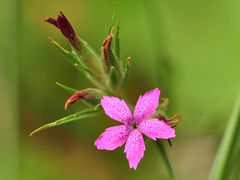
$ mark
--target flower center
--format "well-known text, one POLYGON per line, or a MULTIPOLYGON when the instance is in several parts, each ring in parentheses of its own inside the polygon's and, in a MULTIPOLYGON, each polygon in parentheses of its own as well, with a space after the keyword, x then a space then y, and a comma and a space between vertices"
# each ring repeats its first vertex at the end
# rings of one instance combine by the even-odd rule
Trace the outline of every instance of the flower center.
POLYGON ((137 125, 138 124, 134 123, 130 125, 135 129, 137 128, 137 125))

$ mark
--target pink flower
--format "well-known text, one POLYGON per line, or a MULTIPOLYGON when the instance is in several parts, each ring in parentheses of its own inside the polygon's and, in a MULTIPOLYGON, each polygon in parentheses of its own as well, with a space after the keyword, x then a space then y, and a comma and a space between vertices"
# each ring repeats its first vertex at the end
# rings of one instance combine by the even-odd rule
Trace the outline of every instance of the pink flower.
POLYGON ((106 129, 98 138, 95 142, 97 149, 104 150, 113 150, 121 146, 126 143, 124 151, 128 160, 130 168, 136 169, 138 164, 144 155, 145 147, 144 139, 142 134, 143 134, 154 140, 158 138, 167 139, 175 137, 175 130, 169 125, 163 121, 156 119, 149 119, 150 116, 156 113, 157 108, 160 95, 160 90, 157 88, 145 93, 143 96, 140 96, 136 104, 133 114, 131 112, 125 101, 115 97, 106 96, 105 95, 101 101, 101 104, 106 114, 113 119, 122 123, 124 125, 114 126, 106 129))

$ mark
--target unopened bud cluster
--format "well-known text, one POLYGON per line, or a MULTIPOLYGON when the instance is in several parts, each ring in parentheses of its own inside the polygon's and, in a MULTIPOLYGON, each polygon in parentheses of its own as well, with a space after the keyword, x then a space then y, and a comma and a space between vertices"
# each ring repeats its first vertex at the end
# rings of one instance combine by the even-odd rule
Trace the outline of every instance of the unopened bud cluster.
POLYGON ((78 70, 84 74, 87 78, 95 87, 82 90, 76 92, 69 98, 65 104, 65 108, 74 103, 75 101, 80 99, 85 101, 88 104, 95 106, 99 104, 101 99, 103 95, 107 95, 120 94, 124 85, 126 81, 129 69, 130 63, 130 58, 126 59, 126 61, 122 61, 120 58, 119 33, 119 24, 115 25, 117 26, 111 25, 109 33, 103 42, 100 54, 96 53, 85 41, 78 37, 74 30, 72 26, 61 11, 56 19, 52 18, 47 18, 43 21, 50 23, 59 29, 64 36, 69 41, 71 46, 71 50, 66 50, 59 44, 51 38, 49 38, 52 43, 62 52, 70 63, 78 70))

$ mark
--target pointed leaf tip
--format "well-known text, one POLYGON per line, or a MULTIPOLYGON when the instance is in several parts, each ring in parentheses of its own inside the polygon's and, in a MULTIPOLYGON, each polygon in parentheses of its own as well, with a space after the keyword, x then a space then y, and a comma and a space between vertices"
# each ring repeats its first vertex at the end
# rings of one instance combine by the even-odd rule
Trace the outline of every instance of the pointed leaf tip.
POLYGON ((74 93, 78 91, 78 90, 67 86, 61 83, 57 82, 55 82, 56 84, 57 85, 65 90, 70 93, 74 93))
POLYGON ((43 130, 53 127, 61 125, 67 123, 82 119, 92 117, 98 115, 101 111, 101 109, 100 109, 88 108, 90 109, 86 109, 70 115, 55 121, 44 125, 31 132, 29 136, 31 136, 43 130))

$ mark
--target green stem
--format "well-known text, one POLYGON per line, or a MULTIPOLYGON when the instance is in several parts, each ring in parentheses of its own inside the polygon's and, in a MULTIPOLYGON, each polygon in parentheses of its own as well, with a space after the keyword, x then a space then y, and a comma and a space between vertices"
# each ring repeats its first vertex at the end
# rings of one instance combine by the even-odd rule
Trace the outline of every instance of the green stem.
POLYGON ((176 178, 175 179, 175 174, 173 170, 172 166, 166 152, 162 143, 159 139, 158 141, 157 139, 156 144, 160 152, 160 154, 161 154, 164 161, 166 167, 171 179, 175 180, 176 178))

